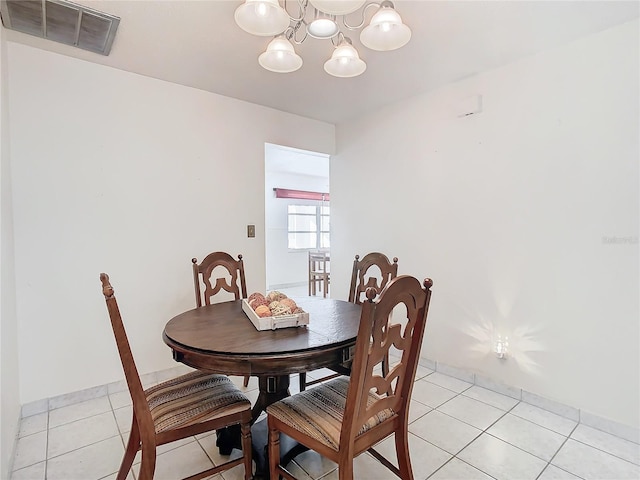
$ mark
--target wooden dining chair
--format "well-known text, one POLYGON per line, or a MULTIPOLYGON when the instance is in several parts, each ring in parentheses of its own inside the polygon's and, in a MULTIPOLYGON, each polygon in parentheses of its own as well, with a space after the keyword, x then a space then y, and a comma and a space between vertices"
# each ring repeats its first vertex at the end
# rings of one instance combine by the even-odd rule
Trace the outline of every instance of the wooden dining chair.
MULTIPOLYGON (((378 252, 369 252, 361 260, 358 254, 354 260, 348 301, 357 304, 362 304, 364 295, 367 288, 372 287, 379 292, 383 290, 389 281, 397 277, 398 265, 398 258, 394 257, 392 263, 385 254, 378 252)), ((385 376, 389 369, 389 355, 388 351, 382 363, 382 369, 385 376)))
POLYGON ((378 292, 382 291, 388 282, 397 276, 398 266, 398 258, 394 257, 392 263, 385 254, 377 252, 367 253, 361 260, 359 255, 356 255, 353 265, 348 301, 357 304, 362 304, 364 299, 363 297, 368 287, 374 287, 378 292))
POLYGON ((234 295, 235 299, 247 298, 247 291, 243 260, 242 255, 238 255, 238 260, 235 260, 229 253, 219 251, 208 254, 199 265, 196 258, 192 258, 196 302, 197 308, 203 305, 210 305, 212 297, 224 290, 234 295), (201 289, 201 281, 204 286, 204 290, 201 289))
POLYGON ((108 275, 101 273, 100 278, 112 327, 133 405, 132 425, 123 459, 116 480, 125 480, 130 470, 137 451, 142 450, 141 466, 137 478, 141 480, 152 480, 155 471, 157 447, 172 442, 233 425, 240 425, 243 456, 206 470, 188 478, 194 480, 210 476, 244 463, 244 479, 252 479, 251 420, 251 402, 231 381, 227 376, 195 371, 164 382, 144 390, 133 357, 116 299, 108 275))
MULTIPOLYGON (((196 258, 192 258, 194 284, 197 307, 211 304, 211 298, 223 291, 233 294, 236 300, 243 298, 247 298, 247 291, 243 260, 243 256, 239 253, 237 261, 228 253, 219 251, 208 254, 199 265, 196 258), (204 285, 204 290, 201 289, 202 285, 204 285)), ((250 377, 245 375, 243 383, 244 387, 248 386, 250 377)))
MULTIPOLYGON (((388 282, 397 276, 398 264, 398 258, 394 257, 392 263, 386 255, 378 252, 372 252, 367 254, 360 261, 360 256, 356 254, 353 266, 348 301, 352 303, 362 304, 364 294, 367 288, 374 287, 379 293, 385 287, 388 282)), ((305 391, 307 386, 311 386, 340 376, 340 373, 329 374, 313 380, 307 381, 306 373, 299 373, 299 379, 300 391, 305 391)), ((384 359, 382 365, 383 372, 388 372, 389 364, 388 353, 384 359)))
POLYGON ((325 299, 328 294, 328 289, 330 282, 330 274, 329 270, 330 254, 327 252, 314 252, 310 251, 308 254, 308 272, 309 292, 309 296, 316 295, 319 285, 322 285, 323 296, 325 299))
POLYGON ((368 287, 363 305, 350 377, 342 376, 323 384, 279 401, 267 407, 268 421, 268 453, 270 465, 270 478, 277 479, 281 476, 289 480, 296 478, 280 464, 280 433, 284 434, 338 464, 338 480, 353 480, 353 459, 367 450, 384 465, 403 480, 413 480, 408 441, 408 418, 410 402, 427 316, 433 281, 425 279, 422 286, 416 278, 409 276, 399 276, 388 283, 376 301, 376 288, 368 287), (372 447, 394 433, 398 468, 372 447), (401 353, 401 361, 384 375, 378 367, 393 343, 401 353), (406 325, 390 324, 391 312, 397 307, 406 312, 406 325))

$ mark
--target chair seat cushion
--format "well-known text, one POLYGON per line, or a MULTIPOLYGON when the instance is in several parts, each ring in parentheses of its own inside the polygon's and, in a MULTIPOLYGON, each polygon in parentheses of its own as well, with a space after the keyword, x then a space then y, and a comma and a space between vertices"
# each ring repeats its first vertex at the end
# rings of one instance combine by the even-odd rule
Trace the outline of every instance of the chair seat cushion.
POLYGON ((227 376, 195 371, 157 385, 145 390, 152 418, 154 422, 156 433, 188 426, 217 418, 251 408, 250 401, 231 381, 227 376))
MULTIPOLYGON (((293 428, 337 451, 339 442, 349 382, 349 377, 342 376, 316 387, 286 398, 267 407, 267 413, 293 428)), ((360 429, 357 437, 394 415, 393 410, 385 409, 369 419, 360 429)), ((375 393, 369 392, 368 405, 374 403, 379 398, 375 393)))

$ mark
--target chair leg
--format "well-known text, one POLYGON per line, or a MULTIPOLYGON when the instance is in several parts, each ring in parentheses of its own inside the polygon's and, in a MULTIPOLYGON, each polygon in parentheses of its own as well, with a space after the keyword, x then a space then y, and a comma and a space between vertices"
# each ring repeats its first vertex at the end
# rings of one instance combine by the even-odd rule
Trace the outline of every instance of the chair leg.
POLYGON ((251 430, 249 423, 241 423, 241 437, 242 447, 244 458, 245 480, 251 480, 253 477, 252 452, 251 430))
POLYGON ((400 430, 395 432, 396 453, 400 474, 402 479, 413 480, 413 475, 410 460, 408 438, 408 429, 406 423, 400 430))
POLYGON ((248 387, 250 377, 249 375, 245 375, 244 378, 243 386, 246 388, 247 387, 248 387))
POLYGON ((140 436, 136 419, 134 414, 132 422, 132 425, 124 455, 121 464, 116 480, 125 480, 130 470, 136 454, 140 446, 140 436))
POLYGON ((148 445, 142 444, 142 457, 140 469, 138 477, 139 480, 152 480, 154 475, 155 470, 156 458, 156 445, 148 445))
POLYGON ((338 467, 338 474, 339 480, 354 480, 353 471, 353 457, 348 455, 344 455, 340 461, 338 467))
POLYGON ((299 374, 299 387, 300 392, 301 392, 305 391, 306 387, 306 372, 303 372, 299 374))
POLYGON ((268 453, 269 463, 270 479, 277 480, 281 477, 279 477, 278 469, 280 458, 280 435, 278 430, 269 425, 268 428, 268 453))

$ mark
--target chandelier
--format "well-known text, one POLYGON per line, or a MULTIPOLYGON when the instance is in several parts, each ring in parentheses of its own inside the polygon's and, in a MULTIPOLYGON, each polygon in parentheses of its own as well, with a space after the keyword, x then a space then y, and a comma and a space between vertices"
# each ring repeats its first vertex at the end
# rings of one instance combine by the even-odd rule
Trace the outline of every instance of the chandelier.
POLYGON ((405 45, 411 39, 411 30, 403 23, 392 2, 388 0, 377 3, 364 0, 297 0, 297 15, 292 15, 287 8, 287 0, 283 0, 284 7, 280 6, 278 0, 247 0, 235 10, 235 20, 239 27, 251 34, 261 36, 274 36, 264 53, 259 56, 258 61, 261 66, 270 71, 280 73, 289 73, 298 70, 303 65, 303 59, 295 52, 294 45, 300 45, 309 37, 320 39, 330 39, 335 48, 330 58, 324 64, 324 70, 335 77, 355 77, 366 71, 366 64, 359 56, 349 37, 345 36, 341 27, 348 31, 356 31, 364 27, 360 33, 360 41, 367 48, 378 51, 388 51, 397 49, 405 45), (373 8, 377 9, 371 17, 369 24, 365 27, 368 12, 373 8), (352 25, 348 22, 354 20, 358 23, 352 25))

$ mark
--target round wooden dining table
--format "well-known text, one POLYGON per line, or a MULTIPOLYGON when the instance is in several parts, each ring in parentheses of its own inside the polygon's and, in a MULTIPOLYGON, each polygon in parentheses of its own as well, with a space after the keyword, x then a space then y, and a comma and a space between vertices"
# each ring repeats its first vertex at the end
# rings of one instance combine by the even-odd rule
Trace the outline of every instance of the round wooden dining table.
MULTIPOLYGON (((254 423, 268 405, 289 396, 289 375, 326 367, 347 374, 356 339, 361 311, 360 305, 339 300, 314 297, 293 297, 297 304, 309 314, 309 325, 281 329, 258 331, 243 311, 241 300, 224 302, 192 309, 174 317, 166 324, 163 334, 163 340, 172 350, 174 360, 197 369, 230 375, 249 375, 258 377, 259 395, 252 409, 254 423)), ((255 459, 259 470, 264 469, 263 448, 255 448, 256 443, 266 445, 266 438, 253 438, 254 448, 259 456, 255 459)), ((230 447, 218 438, 221 453, 229 453, 230 447)), ((253 437, 266 435, 266 426, 262 425, 259 432, 252 429, 253 437)))

